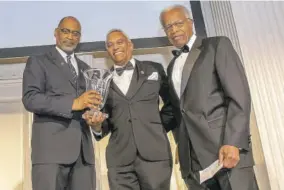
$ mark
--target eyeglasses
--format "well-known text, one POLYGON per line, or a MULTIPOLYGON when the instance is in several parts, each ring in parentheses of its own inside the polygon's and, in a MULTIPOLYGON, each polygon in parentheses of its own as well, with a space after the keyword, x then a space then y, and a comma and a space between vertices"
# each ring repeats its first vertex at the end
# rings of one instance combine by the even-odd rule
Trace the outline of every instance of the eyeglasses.
POLYGON ((178 28, 180 28, 184 26, 186 20, 190 20, 192 19, 188 18, 185 20, 180 20, 166 25, 166 27, 165 25, 163 29, 166 31, 168 31, 172 30, 174 26, 178 28))
POLYGON ((82 34, 78 31, 71 31, 70 29, 64 28, 59 28, 60 32, 61 32, 66 35, 69 35, 71 32, 72 36, 73 36, 77 38, 79 38, 81 35, 82 34))

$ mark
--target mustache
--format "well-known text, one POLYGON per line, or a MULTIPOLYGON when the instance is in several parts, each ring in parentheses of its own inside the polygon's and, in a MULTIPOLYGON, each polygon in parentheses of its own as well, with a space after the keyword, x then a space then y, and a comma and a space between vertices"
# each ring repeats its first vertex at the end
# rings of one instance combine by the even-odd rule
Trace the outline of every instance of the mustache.
POLYGON ((70 40, 63 40, 62 42, 65 44, 72 45, 76 45, 75 42, 74 42, 70 40))

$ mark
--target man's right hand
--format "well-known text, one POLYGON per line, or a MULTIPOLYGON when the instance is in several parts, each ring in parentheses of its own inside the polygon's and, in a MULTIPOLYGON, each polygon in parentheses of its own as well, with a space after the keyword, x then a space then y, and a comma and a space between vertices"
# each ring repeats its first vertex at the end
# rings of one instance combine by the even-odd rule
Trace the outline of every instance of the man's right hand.
POLYGON ((100 105, 102 101, 102 97, 101 96, 98 92, 94 90, 89 90, 91 91, 87 91, 73 101, 72 110, 76 111, 85 109, 86 108, 96 108, 98 104, 99 105, 100 105))

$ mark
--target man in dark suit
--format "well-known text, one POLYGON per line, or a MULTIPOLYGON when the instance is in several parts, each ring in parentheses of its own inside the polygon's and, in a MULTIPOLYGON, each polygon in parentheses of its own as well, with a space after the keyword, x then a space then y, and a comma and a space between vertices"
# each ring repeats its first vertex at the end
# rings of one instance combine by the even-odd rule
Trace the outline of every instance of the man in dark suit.
POLYGON ((253 160, 250 139, 250 131, 249 124, 251 100, 247 79, 241 62, 229 39, 225 37, 202 38, 193 34, 193 22, 187 9, 182 6, 174 6, 161 11, 160 20, 169 39, 172 44, 180 50, 174 51, 175 56, 169 65, 167 70, 169 79, 170 95, 178 125, 178 133, 177 137, 179 158, 180 162, 182 175, 190 190, 252 190, 257 189, 253 168, 253 160), (223 163, 223 169, 212 178, 201 185, 199 180, 198 171, 204 169, 218 159, 220 163, 223 163))
POLYGON ((90 128, 82 118, 82 114, 84 110, 100 103, 101 97, 94 91, 85 92, 85 80, 81 72, 89 68, 87 64, 77 58, 74 54, 74 50, 80 41, 81 33, 81 27, 79 21, 73 17, 65 17, 60 22, 54 33, 56 40, 56 47, 52 47, 45 55, 33 56, 28 59, 23 76, 23 95, 22 100, 24 105, 27 110, 34 113, 32 131, 32 138, 31 142, 32 150, 32 182, 33 190, 64 190, 67 188, 71 190, 95 190, 94 154, 90 130, 90 128))
MULTIPOLYGON (((170 125, 167 121, 168 115, 171 108, 168 99, 168 90, 167 77, 161 64, 148 61, 140 61, 132 57, 133 45, 129 38, 120 30, 112 30, 107 35, 106 46, 108 53, 114 62, 113 70, 114 74, 113 80, 111 84, 108 97, 104 111, 108 113, 109 117, 102 125, 102 137, 111 132, 109 143, 107 147, 106 154, 110 189, 115 190, 119 189, 124 190, 169 190, 172 167, 172 160, 169 142, 167 136, 165 127, 170 125), (162 98, 165 106, 159 112, 159 94, 162 98)), ((101 114, 92 118, 86 118, 90 125, 98 125, 103 120, 101 114)))

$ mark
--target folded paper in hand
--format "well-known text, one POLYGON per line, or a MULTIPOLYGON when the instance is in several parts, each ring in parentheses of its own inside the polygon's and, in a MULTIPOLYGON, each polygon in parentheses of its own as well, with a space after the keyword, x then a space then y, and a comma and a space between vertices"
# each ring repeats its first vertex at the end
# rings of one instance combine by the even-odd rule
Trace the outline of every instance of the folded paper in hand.
POLYGON ((219 160, 217 160, 214 162, 209 166, 203 170, 199 171, 200 180, 200 184, 206 181, 211 178, 221 169, 222 169, 223 165, 222 163, 220 164, 219 165, 219 160))

